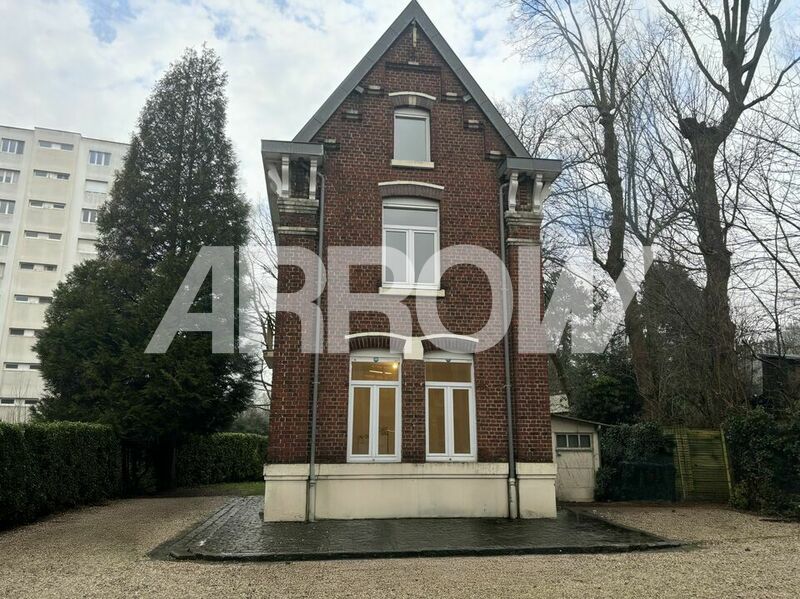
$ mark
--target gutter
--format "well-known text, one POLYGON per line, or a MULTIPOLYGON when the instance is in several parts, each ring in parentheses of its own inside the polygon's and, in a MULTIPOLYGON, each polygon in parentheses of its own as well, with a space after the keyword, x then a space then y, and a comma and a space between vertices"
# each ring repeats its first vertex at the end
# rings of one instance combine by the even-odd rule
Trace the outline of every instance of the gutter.
POLYGON ((321 330, 322 326, 321 309, 321 297, 323 289, 323 275, 322 260, 324 244, 325 176, 319 172, 321 180, 319 211, 319 228, 317 244, 317 254, 320 261, 317 274, 317 305, 319 309, 315 319, 315 348, 313 372, 311 416, 310 445, 309 472, 307 490, 306 521, 315 522, 316 490, 317 481, 315 457, 316 447, 317 411, 319 392, 319 373, 321 346, 321 330))
MULTIPOLYGON (((510 345, 507 328, 503 336, 505 391, 507 423, 508 455, 508 495, 509 519, 518 519, 518 492, 516 476, 516 464, 514 446, 512 391, 510 364, 510 345)), ((500 186, 498 193, 500 245, 501 261, 507 269, 506 250, 506 233, 504 215, 504 204, 503 191, 508 188, 509 184, 505 183, 500 186)), ((509 291, 506 284, 507 277, 502 277, 501 289, 503 316, 503 323, 507 322, 509 317, 509 291)))

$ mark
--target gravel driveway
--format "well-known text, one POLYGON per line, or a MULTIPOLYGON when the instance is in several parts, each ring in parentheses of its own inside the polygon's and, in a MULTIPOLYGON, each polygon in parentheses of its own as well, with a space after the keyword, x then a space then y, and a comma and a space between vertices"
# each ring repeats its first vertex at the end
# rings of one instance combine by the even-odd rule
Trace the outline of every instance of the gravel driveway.
POLYGON ((698 507, 595 507, 596 514, 670 538, 699 542, 698 548, 667 552, 624 554, 377 560, 373 561, 231 564, 156 561, 146 557, 149 551, 205 517, 226 500, 220 497, 126 499, 109 505, 68 512, 39 523, 0 534, 0 597, 371 597, 514 597, 759 597, 800 597, 800 524, 768 522, 722 508, 698 507))

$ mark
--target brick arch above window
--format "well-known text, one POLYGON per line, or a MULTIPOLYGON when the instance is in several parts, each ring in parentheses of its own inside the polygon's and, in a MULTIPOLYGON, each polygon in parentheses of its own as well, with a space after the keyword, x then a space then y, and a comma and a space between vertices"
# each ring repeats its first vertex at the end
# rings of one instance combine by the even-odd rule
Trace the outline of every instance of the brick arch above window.
POLYGON ((389 182, 383 182, 378 184, 381 198, 400 197, 412 197, 436 200, 441 200, 443 196, 445 187, 429 183, 413 181, 391 181, 389 182))
POLYGON ((402 355, 406 340, 398 336, 394 336, 388 333, 374 332, 348 335, 349 348, 351 352, 359 350, 377 349, 388 351, 402 355))
POLYGON ((471 337, 456 335, 431 335, 422 338, 422 345, 424 353, 428 354, 432 352, 443 351, 458 354, 470 355, 474 354, 478 341, 477 339, 471 337))
POLYGON ((406 107, 410 107, 419 108, 427 110, 431 110, 436 99, 435 97, 424 93, 411 91, 390 92, 388 95, 392 104, 395 108, 406 107))

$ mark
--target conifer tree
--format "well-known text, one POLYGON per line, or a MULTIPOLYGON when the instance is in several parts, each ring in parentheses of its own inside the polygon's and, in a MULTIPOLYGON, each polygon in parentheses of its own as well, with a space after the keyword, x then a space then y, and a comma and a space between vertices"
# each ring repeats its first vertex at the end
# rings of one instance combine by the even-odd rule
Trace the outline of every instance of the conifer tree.
MULTIPOLYGON (((101 422, 115 427, 132 453, 151 456, 161 488, 174 485, 175 448, 184 434, 210 432, 224 428, 252 401, 256 361, 242 354, 212 354, 210 333, 178 333, 166 354, 147 354, 143 352, 201 246, 245 246, 248 233, 248 205, 237 189, 236 162, 226 133, 226 76, 215 53, 205 48, 200 52, 190 49, 161 78, 144 106, 123 167, 116 176, 109 200, 99 213, 99 259, 80 264, 56 290, 37 344, 46 391, 38 412, 42 418, 101 422)), ((210 311, 210 285, 199 293, 192 310, 210 311)))

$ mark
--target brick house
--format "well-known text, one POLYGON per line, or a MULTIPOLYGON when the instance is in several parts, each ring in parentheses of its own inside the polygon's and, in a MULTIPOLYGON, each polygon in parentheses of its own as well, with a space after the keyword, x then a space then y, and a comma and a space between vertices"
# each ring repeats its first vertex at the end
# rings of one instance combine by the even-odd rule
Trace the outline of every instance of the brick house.
MULTIPOLYGON (((299 246, 322 256, 329 277, 320 298, 324 327, 308 326, 279 299, 273 365, 273 390, 264 518, 270 521, 335 518, 555 516, 555 482, 547 378, 547 355, 517 352, 517 311, 512 312, 506 338, 500 325, 487 324, 494 299, 485 275, 473 266, 458 264, 442 271, 437 251, 471 243, 507 261, 514 304, 519 293, 539 293, 534 281, 516 281, 516 262, 522 248, 538 245, 542 203, 560 170, 560 161, 532 158, 416 1, 411 3, 292 141, 262 141, 262 153, 278 250, 299 246), (346 305, 331 292, 331 255, 346 245, 376 249, 379 262, 350 268, 349 292, 369 295, 375 306, 386 300, 401 301, 411 314, 411 330, 399 335, 390 329, 388 316, 363 307, 347 316, 346 305), (448 334, 426 335, 419 321, 436 313, 448 334), (301 352, 301 337, 311 334, 320 352, 301 352), (488 347, 480 337, 499 339, 488 347)), ((294 294, 317 283, 294 264, 279 266, 278 293, 294 294)))

